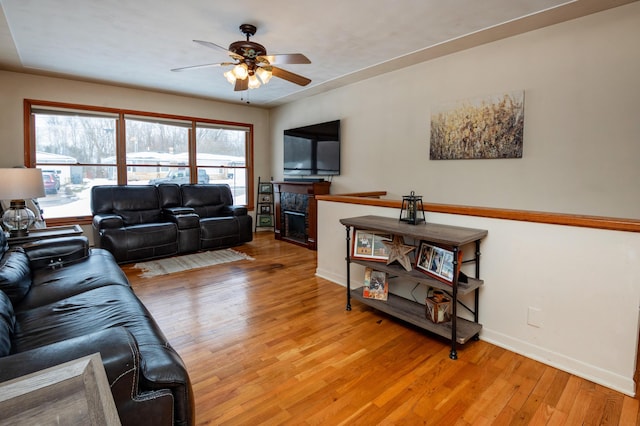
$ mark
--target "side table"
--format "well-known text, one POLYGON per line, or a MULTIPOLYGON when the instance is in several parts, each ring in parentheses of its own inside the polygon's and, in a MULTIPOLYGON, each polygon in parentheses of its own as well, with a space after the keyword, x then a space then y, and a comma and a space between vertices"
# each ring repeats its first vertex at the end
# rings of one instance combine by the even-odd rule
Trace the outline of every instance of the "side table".
POLYGON ((28 236, 14 237, 9 237, 7 234, 7 240, 10 247, 20 245, 38 240, 62 237, 67 236, 75 236, 82 235, 82 228, 78 225, 69 225, 65 226, 59 226, 35 229, 30 230, 28 236))

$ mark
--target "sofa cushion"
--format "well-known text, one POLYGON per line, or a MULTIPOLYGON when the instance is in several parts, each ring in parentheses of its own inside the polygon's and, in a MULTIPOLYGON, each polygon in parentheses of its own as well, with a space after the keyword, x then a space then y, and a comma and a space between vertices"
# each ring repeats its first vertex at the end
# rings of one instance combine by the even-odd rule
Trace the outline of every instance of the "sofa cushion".
POLYGON ((29 259, 31 269, 34 270, 45 267, 54 268, 59 268, 77 262, 84 260, 89 256, 89 247, 88 238, 84 236, 70 236, 33 241, 22 246, 29 259))
MULTIPOLYGON (((88 291, 47 305, 21 312, 17 312, 12 344, 12 353, 17 353, 41 347, 67 339, 86 335, 111 328, 123 327, 133 335, 138 345, 141 357, 141 372, 147 381, 154 382, 156 386, 160 387, 170 383, 186 385, 185 380, 187 376, 182 361, 155 322, 150 313, 136 296, 131 289, 123 286, 107 286, 88 291)), ((152 382, 145 385, 155 386, 152 382)))
POLYGON ((224 213, 229 214, 225 207, 233 204, 233 197, 229 186, 221 184, 212 185, 192 184, 181 185, 183 207, 192 207, 201 218, 216 217, 222 216, 224 213))
POLYGON ((131 287, 122 269, 116 264, 112 255, 107 250, 92 248, 86 260, 75 263, 56 269, 45 268, 36 270, 33 273, 31 289, 19 304, 15 305, 16 312, 22 311, 45 305, 100 287, 118 285, 125 287, 131 287))
POLYGON ((23 249, 19 247, 11 249, 5 253, 0 260, 0 288, 9 298, 13 304, 19 303, 28 292, 31 286, 32 281, 28 258, 23 249))
POLYGON ((150 185, 135 185, 129 186, 109 185, 92 187, 91 204, 92 214, 117 214, 123 217, 125 225, 144 223, 156 222, 160 220, 160 207, 158 195, 156 186, 150 185))
POLYGON ((11 351, 11 337, 14 331, 15 319, 13 307, 9 298, 4 292, 0 291, 0 358, 9 355, 11 351))
POLYGON ((122 217, 125 226, 150 223, 161 222, 161 211, 157 209, 139 210, 117 210, 116 208, 115 213, 122 217))

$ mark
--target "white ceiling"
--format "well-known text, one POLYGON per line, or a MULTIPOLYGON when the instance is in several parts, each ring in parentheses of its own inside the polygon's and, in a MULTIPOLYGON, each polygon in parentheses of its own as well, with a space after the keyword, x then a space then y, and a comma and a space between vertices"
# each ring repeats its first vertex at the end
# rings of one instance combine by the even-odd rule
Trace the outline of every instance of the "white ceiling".
POLYGON ((0 69, 85 80, 235 102, 249 102, 254 105, 273 106, 469 47, 631 2, 636 0, 324 0, 320 1, 304 0, 237 1, 203 0, 166 1, 148 0, 0 0, 3 14, 0 18, 0 69), (205 68, 182 72, 170 72, 172 68, 228 61, 229 57, 222 52, 194 43, 193 39, 205 40, 226 47, 232 42, 245 39, 238 28, 243 22, 255 25, 259 28, 252 40, 264 45, 270 53, 304 53, 313 64, 281 66, 283 68, 310 78, 313 82, 305 88, 274 77, 268 84, 241 96, 223 77, 224 68, 205 68))

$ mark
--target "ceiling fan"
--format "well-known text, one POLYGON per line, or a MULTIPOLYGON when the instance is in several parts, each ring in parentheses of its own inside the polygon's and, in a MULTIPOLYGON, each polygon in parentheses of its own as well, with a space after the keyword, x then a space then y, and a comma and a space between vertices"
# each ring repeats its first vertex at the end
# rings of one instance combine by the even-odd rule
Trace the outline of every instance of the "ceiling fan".
POLYGON ((275 66, 283 64, 308 64, 312 62, 302 53, 268 55, 265 46, 249 40, 257 31, 256 26, 249 24, 242 24, 239 28, 242 33, 246 35, 246 41, 237 41, 230 44, 228 49, 211 42, 199 40, 192 40, 204 46, 227 53, 236 62, 224 62, 190 66, 172 69, 171 71, 182 71, 208 67, 225 66, 234 66, 228 71, 223 74, 233 86, 236 92, 259 87, 262 84, 266 84, 274 76, 302 86, 308 85, 312 80, 302 76, 275 66))

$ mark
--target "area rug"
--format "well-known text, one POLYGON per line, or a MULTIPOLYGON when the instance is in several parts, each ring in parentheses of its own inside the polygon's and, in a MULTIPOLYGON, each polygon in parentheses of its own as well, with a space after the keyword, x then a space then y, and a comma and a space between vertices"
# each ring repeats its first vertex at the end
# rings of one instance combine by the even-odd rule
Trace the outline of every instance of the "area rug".
POLYGON ((165 275, 178 272, 242 260, 253 260, 255 259, 245 254, 232 249, 223 249, 196 253, 144 262, 136 263, 133 267, 142 270, 140 277, 152 277, 161 275, 165 275))

